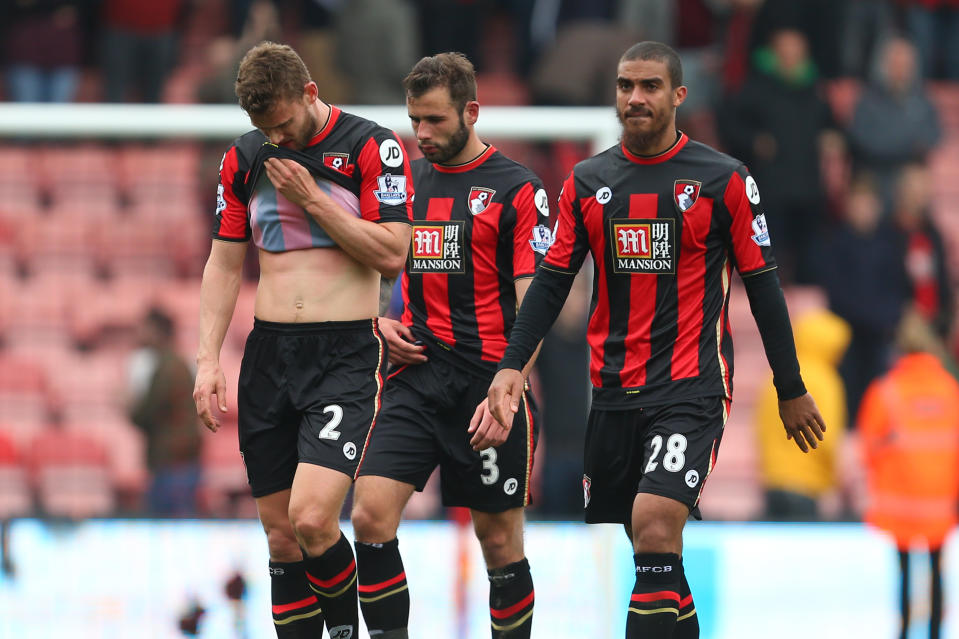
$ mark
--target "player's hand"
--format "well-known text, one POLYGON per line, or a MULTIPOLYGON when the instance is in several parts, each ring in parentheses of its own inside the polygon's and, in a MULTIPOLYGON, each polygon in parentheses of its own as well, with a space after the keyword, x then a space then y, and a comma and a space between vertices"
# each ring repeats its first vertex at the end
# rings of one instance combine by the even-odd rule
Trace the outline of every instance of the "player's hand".
POLYGON ((429 360, 424 354, 425 346, 414 344, 415 338, 409 328, 400 322, 389 318, 379 317, 378 325, 388 345, 388 359, 390 364, 397 365, 419 364, 429 360))
POLYGON ((210 431, 215 432, 219 429, 220 424, 212 410, 212 397, 215 396, 218 409, 222 413, 227 412, 226 391, 226 383, 225 376, 218 362, 198 363, 197 372, 193 397, 196 405, 197 413, 203 423, 210 431))
POLYGON ((504 428, 508 430, 511 426, 514 416, 519 411, 519 403, 525 388, 525 378, 520 370, 513 369, 502 369, 496 373, 488 392, 489 409, 494 419, 504 428))
POLYGON ((802 452, 807 453, 810 448, 814 449, 818 447, 818 441, 823 441, 826 425, 812 396, 808 393, 795 399, 779 401, 779 412, 786 431, 787 439, 793 439, 802 452))
POLYGON ((472 434, 470 444, 474 451, 480 451, 503 444, 508 439, 509 429, 504 427, 494 419, 489 409, 489 401, 487 397, 478 405, 468 427, 468 432, 472 434))
POLYGON ((316 183, 314 178, 305 167, 293 160, 277 158, 268 158, 264 164, 268 177, 279 193, 292 203, 305 209, 309 202, 323 195, 316 183))

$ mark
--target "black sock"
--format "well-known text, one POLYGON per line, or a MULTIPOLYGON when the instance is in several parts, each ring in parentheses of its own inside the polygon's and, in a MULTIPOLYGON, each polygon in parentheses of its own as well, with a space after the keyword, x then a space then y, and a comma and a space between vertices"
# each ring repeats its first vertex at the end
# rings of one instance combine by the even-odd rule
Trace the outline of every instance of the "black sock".
POLYGON ((387 631, 402 629, 404 634, 393 633, 398 637, 404 635, 408 625, 410 606, 410 599, 405 572, 398 546, 398 540, 394 539, 388 542, 372 544, 359 542, 355 542, 358 577, 358 590, 360 606, 366 624, 372 635, 377 631, 384 634, 376 634, 377 637, 393 637, 387 631))
POLYGON ((909 562, 910 558, 908 549, 898 551, 900 571, 900 639, 907 639, 910 622, 910 567, 909 562))
POLYGON ((269 562, 269 570, 271 581, 271 588, 273 619, 278 639, 294 639, 323 636, 323 617, 319 601, 310 588, 305 575, 303 562, 269 562))
POLYGON ((698 618, 690 588, 683 570, 681 587, 679 592, 680 598, 678 615, 675 628, 672 635, 672 639, 699 639, 700 633, 698 618))
POLYGON ((317 594, 324 612, 327 628, 332 639, 358 636, 358 618, 356 576, 356 566, 351 545, 341 533, 340 539, 330 548, 319 557, 306 557, 305 562, 306 575, 312 590, 317 594))
POLYGON ((930 639, 939 639, 941 630, 941 624, 943 613, 943 588, 942 581, 941 548, 930 549, 931 576, 930 630, 929 635, 930 639))
POLYGON ((492 635, 492 639, 528 639, 530 635, 535 595, 528 560, 524 559, 501 568, 487 570, 490 583, 489 603, 490 607, 492 635))
POLYGON ((626 629, 626 639, 671 639, 678 615, 680 598, 679 592, 682 584, 682 561, 677 553, 636 553, 634 557, 636 579, 628 610, 626 629))

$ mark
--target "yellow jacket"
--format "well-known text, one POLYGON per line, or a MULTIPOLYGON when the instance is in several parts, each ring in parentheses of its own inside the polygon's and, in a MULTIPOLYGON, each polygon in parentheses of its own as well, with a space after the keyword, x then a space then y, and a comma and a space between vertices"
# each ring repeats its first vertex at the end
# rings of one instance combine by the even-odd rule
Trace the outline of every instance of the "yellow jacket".
POLYGON ((765 489, 787 490, 815 498, 838 486, 837 457, 847 426, 847 417, 844 385, 837 371, 837 366, 850 341, 851 331, 845 321, 827 310, 816 310, 803 315, 795 322, 794 333, 802 376, 807 390, 814 398, 827 426, 825 441, 819 443, 818 448, 804 455, 792 440, 787 440, 778 411, 778 402, 771 376, 760 392, 756 409, 756 425, 758 433, 761 478, 765 489))

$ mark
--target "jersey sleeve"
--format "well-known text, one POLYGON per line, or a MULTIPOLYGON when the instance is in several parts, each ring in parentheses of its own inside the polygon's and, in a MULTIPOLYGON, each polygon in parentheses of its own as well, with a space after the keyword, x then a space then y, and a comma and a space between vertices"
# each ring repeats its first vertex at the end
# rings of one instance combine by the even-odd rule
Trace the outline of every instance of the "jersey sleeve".
POLYGON ((237 242, 244 242, 249 240, 251 236, 251 230, 247 213, 247 198, 244 180, 244 173, 241 169, 237 146, 233 145, 227 151, 222 158, 219 170, 219 182, 217 188, 217 192, 215 216, 212 233, 214 239, 237 242))
POLYGON ((534 276, 537 267, 545 255, 552 241, 552 234, 548 226, 549 216, 548 196, 541 182, 536 178, 526 181, 515 193, 511 202, 511 207, 515 213, 515 224, 512 237, 513 273, 514 279, 534 276))
POLYGON ((412 224, 413 183, 408 156, 401 142, 394 132, 384 129, 379 129, 366 140, 357 156, 357 162, 359 170, 359 190, 360 214, 363 219, 374 222, 401 222, 412 224))
POLYGON ((744 166, 740 165, 731 175, 727 184, 723 200, 731 218, 730 230, 732 249, 738 271, 744 277, 776 267, 764 213, 760 207, 761 200, 757 184, 744 166))
POLYGON ((574 273, 578 272, 589 250, 588 234, 584 221, 581 205, 576 193, 575 171, 569 175, 564 183, 558 202, 558 216, 552 232, 552 243, 542 263, 543 267, 563 273, 574 273))

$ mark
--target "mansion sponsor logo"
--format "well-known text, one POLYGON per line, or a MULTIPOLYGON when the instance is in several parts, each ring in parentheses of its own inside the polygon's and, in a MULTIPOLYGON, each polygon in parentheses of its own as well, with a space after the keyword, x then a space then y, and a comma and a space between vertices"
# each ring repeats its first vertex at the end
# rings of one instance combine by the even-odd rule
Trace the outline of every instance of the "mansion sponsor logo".
POLYGON ((410 273, 464 273, 463 243, 465 223, 461 221, 438 221, 436 222, 420 222, 414 225, 412 231, 412 242, 409 258, 410 273))
POLYGON ((675 274, 675 256, 674 219, 666 219, 633 219, 622 221, 610 219, 610 246, 615 247, 612 253, 613 273, 624 273, 675 274))

